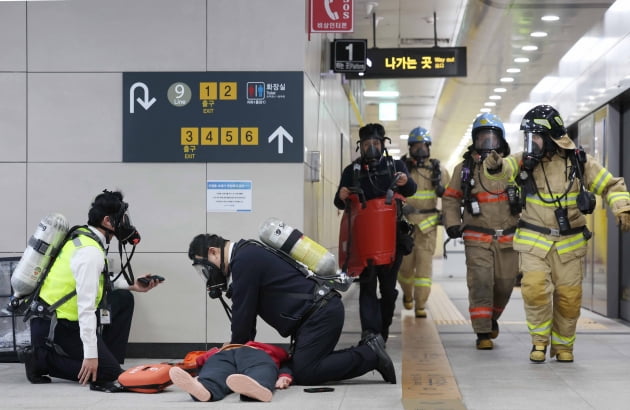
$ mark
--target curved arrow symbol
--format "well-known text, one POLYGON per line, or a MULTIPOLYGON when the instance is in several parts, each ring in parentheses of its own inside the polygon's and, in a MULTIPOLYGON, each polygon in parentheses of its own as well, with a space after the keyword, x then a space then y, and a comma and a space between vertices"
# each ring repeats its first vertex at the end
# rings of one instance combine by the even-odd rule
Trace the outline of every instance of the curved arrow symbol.
POLYGON ((286 138, 288 142, 292 143, 293 141, 293 137, 281 126, 279 126, 268 138, 268 142, 271 143, 274 139, 278 138, 278 152, 279 154, 283 154, 283 143, 285 138, 286 138))
POLYGON ((146 84, 139 82, 135 82, 130 88, 130 113, 133 114, 134 112, 134 93, 136 88, 141 87, 144 92, 143 99, 139 97, 135 100, 146 110, 147 110, 156 102, 156 98, 151 98, 149 101, 149 90, 146 84))

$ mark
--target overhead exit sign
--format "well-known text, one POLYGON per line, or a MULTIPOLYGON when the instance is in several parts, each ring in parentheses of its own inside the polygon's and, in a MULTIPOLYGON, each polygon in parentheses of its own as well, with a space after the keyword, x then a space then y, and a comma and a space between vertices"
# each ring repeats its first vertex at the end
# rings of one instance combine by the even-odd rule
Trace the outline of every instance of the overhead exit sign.
POLYGON ((466 47, 434 47, 432 48, 372 48, 367 50, 367 67, 363 73, 347 73, 345 77, 353 79, 360 78, 370 79, 383 78, 407 78, 430 77, 465 77, 467 72, 466 47))

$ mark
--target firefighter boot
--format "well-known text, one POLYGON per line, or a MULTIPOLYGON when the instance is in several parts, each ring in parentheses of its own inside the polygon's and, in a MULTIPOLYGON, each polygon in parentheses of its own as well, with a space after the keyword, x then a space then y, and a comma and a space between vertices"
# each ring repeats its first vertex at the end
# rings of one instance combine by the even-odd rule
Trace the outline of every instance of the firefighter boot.
POLYGON ((493 343, 491 339, 490 338, 490 334, 488 333, 478 333, 477 336, 476 344, 476 348, 479 350, 492 350, 493 348, 493 343))
POLYGON ((499 333, 499 328, 498 321, 494 319, 492 319, 492 330, 490 334, 490 335, 492 339, 496 339, 498 337, 499 333))
POLYGON ((416 308, 415 311, 415 317, 418 318, 426 318, 427 316, 426 310, 423 308, 416 308))
POLYGON ((550 357, 554 357, 555 356, 557 361, 559 362, 563 362, 570 363, 574 361, 574 356, 572 351, 568 350, 565 349, 561 350, 556 349, 554 345, 552 345, 550 353, 550 357))
POLYGON ((403 305, 405 309, 410 310, 413 308, 413 298, 408 298, 407 296, 403 296, 403 305))
POLYGON ((538 345, 534 344, 532 348, 530 355, 530 361, 534 362, 535 363, 541 363, 545 362, 547 346, 545 345, 538 345))

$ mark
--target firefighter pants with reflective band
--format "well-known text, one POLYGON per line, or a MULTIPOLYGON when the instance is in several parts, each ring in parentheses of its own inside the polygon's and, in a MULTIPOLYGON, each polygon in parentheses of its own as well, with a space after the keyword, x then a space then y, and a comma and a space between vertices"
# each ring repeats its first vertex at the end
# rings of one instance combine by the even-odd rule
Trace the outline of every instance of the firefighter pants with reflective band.
POLYGON ((525 308, 527 325, 532 339, 532 343, 544 345, 551 343, 551 352, 566 351, 572 351, 575 338, 576 326, 580 313, 582 294, 583 264, 583 256, 561 260, 555 247, 543 258, 526 253, 520 253, 520 267, 523 274, 521 289, 525 308))
POLYGON ((415 225, 414 246, 412 252, 408 255, 404 256, 398 275, 398 280, 403 291, 404 298, 407 300, 414 299, 416 309, 424 309, 430 294, 432 282, 432 267, 433 255, 435 251, 437 230, 433 229, 424 233, 415 225))
POLYGON ((475 333, 490 333, 492 329, 492 320, 498 320, 510 298, 518 271, 518 254, 510 247, 502 246, 495 239, 487 246, 465 246, 467 273, 467 280, 469 304, 469 310, 472 326, 475 333))

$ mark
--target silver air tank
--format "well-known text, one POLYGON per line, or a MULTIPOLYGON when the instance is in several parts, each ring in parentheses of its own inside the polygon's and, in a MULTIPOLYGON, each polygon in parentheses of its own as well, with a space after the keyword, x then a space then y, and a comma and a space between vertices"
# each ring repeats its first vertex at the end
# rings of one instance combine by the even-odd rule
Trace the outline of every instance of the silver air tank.
POLYGON ((259 229, 259 236, 262 242, 273 248, 280 250, 290 255, 290 256, 308 267, 308 269, 319 275, 325 277, 337 275, 337 264, 334 255, 321 245, 311 239, 298 230, 286 224, 279 219, 272 217, 263 222, 259 229))
POLYGON ((25 250, 11 277, 11 283, 14 292, 13 297, 18 298, 31 294, 35 289, 41 277, 41 274, 44 270, 49 268, 49 264, 54 253, 58 252, 64 238, 69 229, 68 220, 61 214, 52 213, 44 217, 39 223, 35 232, 29 239, 25 250))

